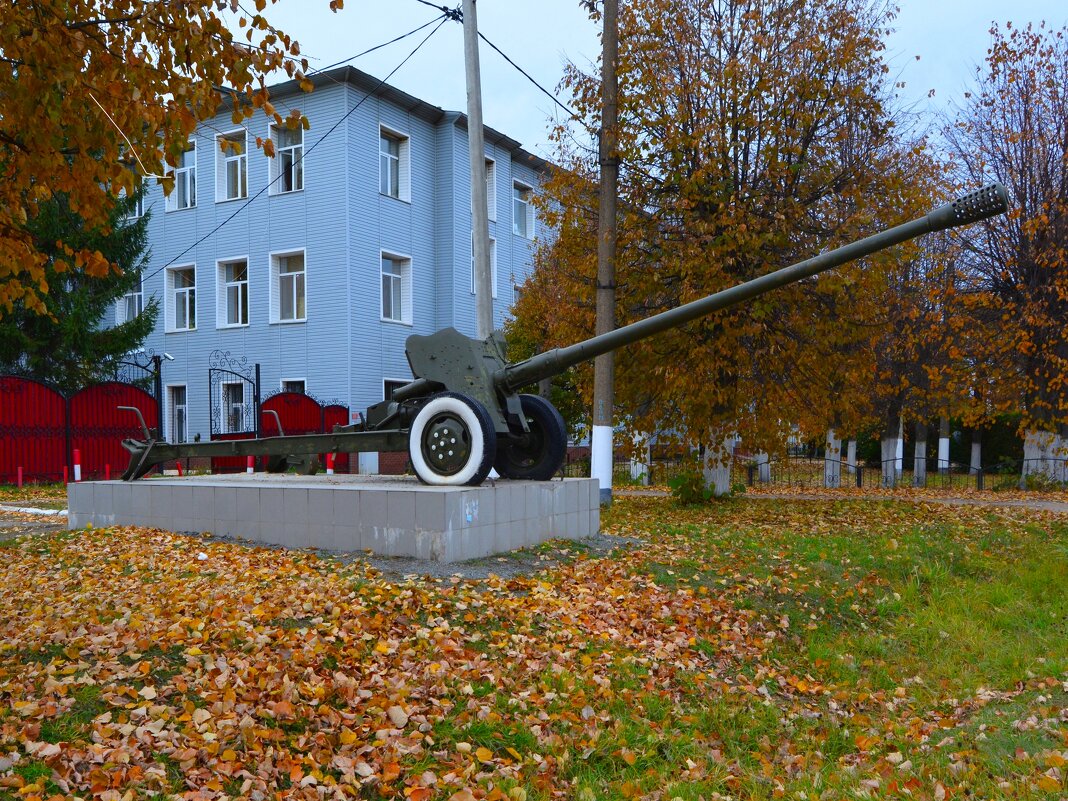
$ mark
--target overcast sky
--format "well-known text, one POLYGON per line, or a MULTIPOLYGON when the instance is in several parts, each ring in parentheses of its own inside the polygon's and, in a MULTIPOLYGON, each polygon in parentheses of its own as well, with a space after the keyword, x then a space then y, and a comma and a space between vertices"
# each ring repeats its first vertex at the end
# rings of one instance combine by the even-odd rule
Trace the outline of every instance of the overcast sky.
MULTIPOLYGON (((959 100, 988 51, 990 23, 1010 20, 1018 25, 1045 20, 1058 28, 1068 23, 1068 9, 1062 0, 1016 0, 1010 3, 987 0, 898 0, 901 10, 886 52, 892 75, 907 83, 901 97, 919 111, 944 109, 948 103, 959 100), (933 88, 934 99, 926 97, 933 88)), ((479 0, 479 26, 482 33, 549 90, 555 90, 567 60, 588 68, 599 52, 598 29, 576 0, 479 0)), ((327 0, 282 0, 268 10, 270 21, 299 40, 313 67, 327 66, 388 40, 434 18, 439 13, 415 0, 346 0, 344 10, 335 15, 328 10, 327 0)), ((547 158, 552 153, 547 138, 548 120, 557 110, 553 103, 483 43, 481 53, 485 123, 520 141, 530 151, 547 158)), ((392 85, 434 105, 453 110, 466 111, 462 30, 460 24, 448 21, 390 81, 392 85)), ((391 71, 430 29, 352 62, 354 66, 381 78, 391 71)), ((453 6, 460 0, 436 0, 437 4, 453 6)))

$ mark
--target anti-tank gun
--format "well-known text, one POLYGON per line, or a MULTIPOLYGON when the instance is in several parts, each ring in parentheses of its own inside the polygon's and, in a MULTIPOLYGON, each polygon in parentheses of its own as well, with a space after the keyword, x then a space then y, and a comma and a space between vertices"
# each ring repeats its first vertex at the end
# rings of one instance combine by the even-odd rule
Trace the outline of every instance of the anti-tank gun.
POLYGON ((406 341, 406 353, 414 380, 394 391, 392 398, 370 407, 360 424, 336 427, 333 433, 186 444, 159 442, 146 430, 144 439, 123 441, 132 458, 123 478, 132 481, 162 462, 188 457, 267 456, 267 471, 280 472, 299 462, 314 470, 315 454, 345 452, 408 451, 415 474, 425 483, 436 485, 478 485, 494 467, 503 478, 548 480, 558 472, 566 452, 566 430, 559 412, 543 397, 519 392, 522 388, 558 374, 582 362, 790 284, 926 234, 973 223, 1005 212, 1009 202, 1004 186, 994 183, 935 209, 924 216, 717 293, 595 337, 512 364, 507 361, 503 335, 498 331, 485 340, 473 339, 450 327, 428 336, 412 335, 406 341))

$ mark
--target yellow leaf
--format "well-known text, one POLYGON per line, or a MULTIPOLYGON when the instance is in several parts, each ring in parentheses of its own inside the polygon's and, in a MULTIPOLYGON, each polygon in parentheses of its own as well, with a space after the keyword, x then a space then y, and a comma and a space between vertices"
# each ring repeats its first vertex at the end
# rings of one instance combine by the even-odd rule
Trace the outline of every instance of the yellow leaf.
POLYGON ((478 759, 483 762, 490 762, 493 758, 493 753, 488 748, 482 747, 476 748, 475 754, 478 759))

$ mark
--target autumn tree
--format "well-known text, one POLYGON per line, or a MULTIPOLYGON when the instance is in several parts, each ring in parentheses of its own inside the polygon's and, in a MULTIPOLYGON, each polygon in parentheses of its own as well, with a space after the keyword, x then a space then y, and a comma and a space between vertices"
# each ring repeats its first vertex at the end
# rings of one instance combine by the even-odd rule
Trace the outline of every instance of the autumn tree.
MULTIPOLYGON (((900 164, 902 156, 884 100, 886 74, 881 36, 892 15, 882 4, 853 0, 797 2, 793 0, 652 0, 626 6, 620 18, 620 159, 622 163, 618 309, 620 325, 686 303, 910 216, 920 204, 900 164)), ((829 369, 819 357, 849 339, 836 308, 856 311, 874 295, 864 284, 881 281, 880 271, 852 269, 813 279, 628 348, 617 361, 619 411, 636 430, 685 432, 693 442, 715 442, 735 430, 755 446, 778 442, 801 410, 822 427, 851 414, 850 396, 829 380, 801 391, 800 377, 829 369)), ((543 307, 546 344, 563 344, 592 332, 594 242, 590 222, 596 215, 589 202, 597 168, 596 148, 581 146, 581 131, 574 125, 558 132, 560 169, 549 182, 545 214, 560 232, 541 273, 523 305, 543 307)), ((595 132, 599 123, 597 78, 572 67, 566 79, 585 127, 595 132)))
MULTIPOLYGON (((255 12, 235 0, 183 0, 179 2, 132 0, 28 0, 4 3, 0 11, 0 301, 0 316, 11 311, 17 301, 29 310, 44 311, 44 296, 49 291, 47 243, 34 236, 32 221, 58 192, 90 228, 106 225, 112 207, 122 192, 132 193, 140 176, 155 176, 169 191, 174 180, 165 173, 178 163, 197 124, 214 117, 224 100, 219 87, 228 87, 235 125, 261 109, 279 124, 307 124, 298 110, 285 119, 272 107, 264 83, 265 74, 280 68, 311 90, 297 41, 271 26, 262 14, 267 0, 254 0, 255 12)), ((72 268, 94 277, 116 268, 100 250, 82 249, 66 253, 72 268)), ((342 0, 331 0, 331 8, 341 8, 342 0)))
POLYGON ((965 252, 970 283, 969 296, 977 325, 988 331, 975 369, 998 379, 997 407, 1004 411, 1021 410, 1027 437, 1025 457, 1063 456, 1068 428, 1068 338, 1064 335, 1068 313, 1068 42, 1065 29, 1053 30, 1042 24, 1021 29, 1008 24, 991 28, 992 43, 985 66, 978 70, 975 87, 945 133, 962 181, 972 183, 993 178, 1006 184, 1013 202, 1008 219, 989 219, 970 239, 965 252))
POLYGON ((53 385, 70 394, 95 381, 111 377, 111 365, 140 346, 153 329, 158 313, 158 301, 152 298, 141 310, 135 302, 123 315, 123 322, 114 325, 116 306, 127 294, 139 292, 142 272, 147 263, 147 216, 133 216, 138 197, 123 198, 113 207, 105 226, 91 227, 72 210, 64 195, 56 195, 39 205, 37 215, 28 221, 29 232, 40 242, 47 260, 44 275, 49 284, 43 315, 26 308, 20 300, 14 302, 12 310, 0 320, 0 373, 24 375, 53 385), (119 269, 98 279, 72 268, 68 252, 96 251, 119 269))

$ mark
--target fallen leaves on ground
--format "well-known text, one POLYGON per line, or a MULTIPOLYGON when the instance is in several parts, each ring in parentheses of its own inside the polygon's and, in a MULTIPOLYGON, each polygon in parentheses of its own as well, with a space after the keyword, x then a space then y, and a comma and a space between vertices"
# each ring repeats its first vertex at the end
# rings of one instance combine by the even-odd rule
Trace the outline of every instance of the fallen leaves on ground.
POLYGON ((0 612, 0 798, 41 799, 61 794, 117 800, 140 796, 467 799, 609 798, 952 797, 995 792, 1019 797, 1063 793, 1068 752, 1068 643, 1063 586, 1033 605, 1034 620, 1022 619, 1010 597, 996 597, 972 619, 953 593, 979 598, 969 580, 1009 593, 1016 564, 1025 596, 1050 570, 1068 577, 1068 539, 1062 518, 1029 510, 989 510, 878 502, 732 502, 683 511, 664 498, 619 500, 604 520, 607 531, 643 541, 601 559, 582 558, 536 575, 512 579, 391 581, 360 563, 346 565, 308 553, 254 548, 123 526, 23 539, 6 549, 0 612), (1000 629, 981 628, 1002 613, 1017 650, 999 657, 1000 629))

